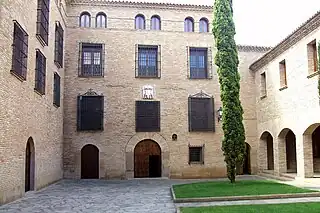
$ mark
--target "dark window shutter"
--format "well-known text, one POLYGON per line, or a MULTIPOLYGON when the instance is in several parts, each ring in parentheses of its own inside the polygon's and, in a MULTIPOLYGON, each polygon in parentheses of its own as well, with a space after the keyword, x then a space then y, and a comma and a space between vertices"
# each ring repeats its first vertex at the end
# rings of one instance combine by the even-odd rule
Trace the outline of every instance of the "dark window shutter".
POLYGON ((81 130, 81 102, 82 96, 78 96, 77 99, 77 129, 78 131, 81 130))
POLYGON ((214 116, 213 99, 211 98, 201 98, 189 97, 189 131, 214 131, 214 116))
POLYGON ((54 101, 53 103, 58 107, 60 107, 60 86, 61 88, 60 83, 60 77, 56 72, 54 75, 54 98, 53 96, 54 101))
POLYGON ((189 127, 189 131, 190 133, 193 129, 192 128, 192 123, 191 108, 191 104, 192 98, 190 97, 188 97, 188 119, 189 127))
POLYGON ((160 130, 160 102, 158 101, 136 101, 136 132, 159 132, 160 130))

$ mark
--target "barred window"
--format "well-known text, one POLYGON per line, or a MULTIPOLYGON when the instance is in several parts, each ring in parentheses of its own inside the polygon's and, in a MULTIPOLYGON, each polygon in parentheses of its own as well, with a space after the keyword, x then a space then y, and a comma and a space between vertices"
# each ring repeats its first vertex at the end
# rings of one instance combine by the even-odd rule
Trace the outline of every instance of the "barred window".
POLYGON ((104 113, 104 96, 100 96, 99 95, 95 96, 78 96, 77 125, 77 131, 94 130, 102 130, 104 129, 103 125, 104 113))
POLYGON ((160 65, 161 67, 160 60, 161 56, 160 55, 160 46, 139 45, 136 46, 137 49, 136 52, 136 77, 149 77, 151 78, 156 77, 160 77, 160 65))
POLYGON ((80 44, 81 48, 80 49, 80 61, 81 65, 80 69, 79 76, 86 77, 92 77, 103 76, 103 52, 104 52, 102 44, 84 43, 80 44))
POLYGON ((204 145, 202 146, 190 146, 189 144, 189 164, 195 163, 199 163, 204 164, 204 145))
POLYGON ((189 17, 187 17, 184 22, 184 32, 194 32, 194 22, 193 18, 189 17))
POLYGON ((140 14, 136 16, 135 19, 135 29, 145 29, 145 17, 142 15, 140 14))
POLYGON ((151 30, 160 30, 161 28, 161 24, 160 17, 156 15, 155 15, 151 17, 151 30))
POLYGON ((37 37, 43 45, 47 46, 48 44, 49 26, 49 16, 50 0, 38 0, 37 15, 37 34, 36 32, 37 37))
POLYGON ((214 122, 214 113, 213 102, 213 98, 207 98, 189 97, 189 102, 188 106, 189 110, 189 130, 190 132, 197 131, 215 131, 214 122))
POLYGON ((80 16, 80 24, 79 22, 80 27, 90 27, 91 25, 91 15, 87 12, 83 12, 80 16))
POLYGON ((60 77, 58 73, 54 73, 54 85, 53 90, 54 88, 53 93, 53 104, 58 107, 60 107, 60 92, 61 94, 60 89, 61 85, 60 84, 60 77))
POLYGON ((18 23, 19 22, 14 22, 13 42, 12 47, 13 51, 12 56, 12 64, 11 73, 21 80, 26 80, 27 73, 27 69, 28 49, 28 36, 27 34, 18 23))
POLYGON ((107 27, 106 22, 106 15, 103 13, 98 13, 96 17, 96 28, 105 28, 107 27))
POLYGON ((160 130, 160 102, 158 101, 136 101, 136 132, 159 132, 160 130))
POLYGON ((190 78, 195 79, 203 79, 208 78, 207 65, 207 48, 190 48, 190 56, 189 60, 190 66, 190 78))
POLYGON ((56 65, 60 68, 64 67, 63 66, 63 49, 64 45, 63 42, 64 35, 64 31, 60 23, 56 23, 55 34, 55 50, 54 61, 56 65))
POLYGON ((35 91, 36 91, 42 95, 46 94, 45 93, 46 74, 46 59, 44 55, 39 51, 41 50, 36 50, 36 62, 35 79, 35 91))
POLYGON ((199 22, 199 32, 209 32, 209 29, 208 31, 209 27, 208 20, 205 18, 201 18, 199 22))

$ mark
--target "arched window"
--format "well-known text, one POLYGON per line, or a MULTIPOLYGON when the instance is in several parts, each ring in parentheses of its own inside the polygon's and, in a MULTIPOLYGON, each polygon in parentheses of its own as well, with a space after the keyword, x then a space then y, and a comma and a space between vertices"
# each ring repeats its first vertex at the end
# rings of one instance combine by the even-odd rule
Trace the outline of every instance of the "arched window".
POLYGON ((187 32, 194 32, 194 22, 193 18, 189 17, 187 17, 184 22, 184 31, 187 32))
POLYGON ((151 30, 161 30, 161 24, 160 17, 156 15, 155 15, 151 17, 151 30))
POLYGON ((91 17, 89 13, 87 12, 83 12, 80 16, 80 27, 90 27, 91 23, 91 17))
POLYGON ((96 28, 106 28, 106 15, 103 13, 98 13, 96 17, 96 28))
POLYGON ((145 17, 142 15, 140 14, 136 16, 135 19, 135 29, 145 29, 145 17))
POLYGON ((206 18, 201 18, 199 22, 199 32, 209 32, 208 21, 206 18))

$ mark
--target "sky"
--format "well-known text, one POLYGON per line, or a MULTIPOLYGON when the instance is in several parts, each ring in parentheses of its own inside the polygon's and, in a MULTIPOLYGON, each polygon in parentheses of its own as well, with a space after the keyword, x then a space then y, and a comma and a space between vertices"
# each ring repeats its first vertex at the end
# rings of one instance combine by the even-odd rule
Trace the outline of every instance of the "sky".
MULTIPOLYGON (((237 44, 248 45, 275 46, 304 22, 320 10, 320 0, 233 0, 234 14, 234 19, 237 33, 235 37, 237 44)), ((147 2, 160 2, 184 4, 196 4, 213 5, 214 0, 132 0, 130 1, 147 2)))

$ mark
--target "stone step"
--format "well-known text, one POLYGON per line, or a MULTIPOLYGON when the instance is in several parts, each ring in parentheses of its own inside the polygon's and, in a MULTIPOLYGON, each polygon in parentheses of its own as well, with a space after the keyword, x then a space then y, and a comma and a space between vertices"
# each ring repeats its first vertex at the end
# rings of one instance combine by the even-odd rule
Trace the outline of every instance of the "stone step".
POLYGON ((290 178, 281 176, 276 176, 272 174, 268 173, 267 173, 262 172, 258 174, 261 176, 269 179, 274 179, 284 181, 291 181, 294 179, 290 178))

